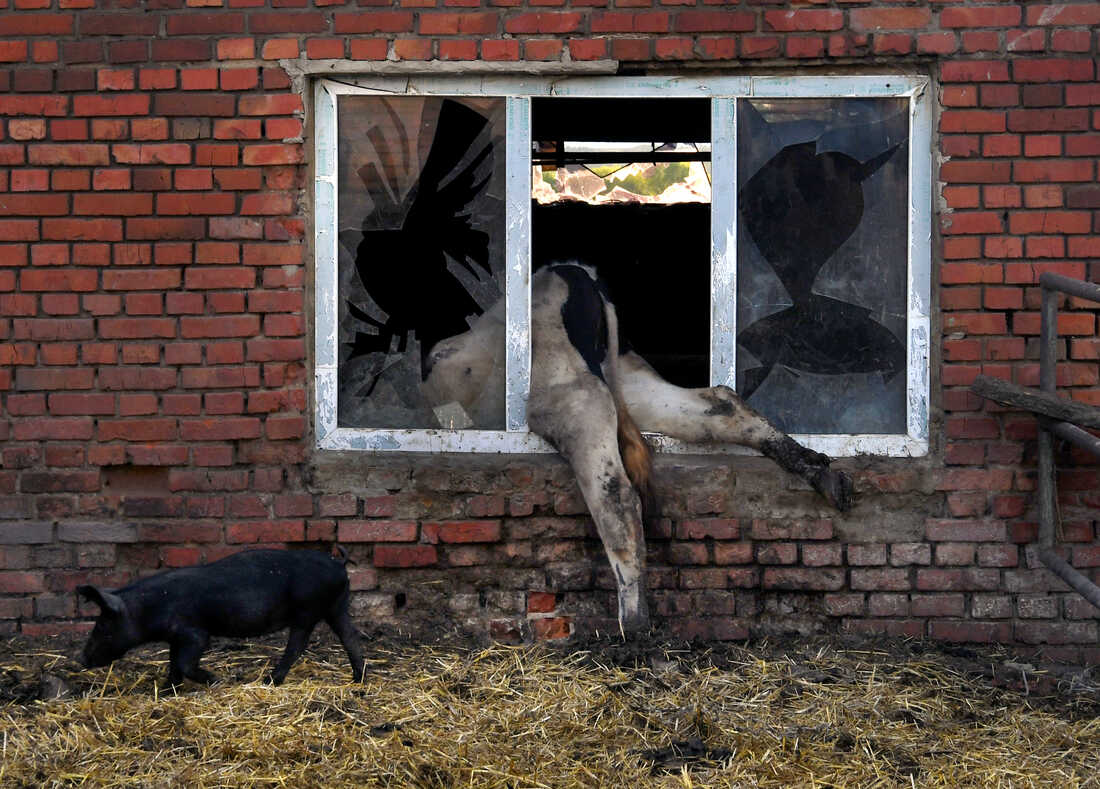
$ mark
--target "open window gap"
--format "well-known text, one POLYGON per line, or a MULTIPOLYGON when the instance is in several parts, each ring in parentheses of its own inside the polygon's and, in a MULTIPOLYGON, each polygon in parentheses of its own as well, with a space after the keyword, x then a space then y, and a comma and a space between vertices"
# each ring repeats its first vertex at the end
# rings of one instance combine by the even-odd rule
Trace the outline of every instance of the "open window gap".
POLYGON ((579 99, 539 98, 532 101, 532 267, 573 259, 594 267, 608 284, 618 312, 622 337, 667 379, 682 386, 705 386, 709 384, 710 246, 710 102, 706 99, 579 99))

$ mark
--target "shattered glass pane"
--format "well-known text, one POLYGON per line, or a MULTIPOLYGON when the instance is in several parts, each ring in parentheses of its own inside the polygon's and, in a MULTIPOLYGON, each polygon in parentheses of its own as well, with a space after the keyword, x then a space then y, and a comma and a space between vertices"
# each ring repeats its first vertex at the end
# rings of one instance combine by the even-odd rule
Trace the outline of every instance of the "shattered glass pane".
POLYGON ((738 101, 738 338, 738 392, 785 431, 793 433, 904 433, 906 429, 906 306, 908 246, 908 102, 905 98, 766 99, 738 101))
POLYGON ((505 120, 504 99, 370 96, 341 96, 338 105, 338 228, 339 238, 338 331, 338 424, 342 427, 503 429, 504 375, 504 332, 485 332, 479 379, 465 386, 463 401, 440 402, 425 395, 424 386, 429 351, 442 340, 463 334, 504 295, 505 120))

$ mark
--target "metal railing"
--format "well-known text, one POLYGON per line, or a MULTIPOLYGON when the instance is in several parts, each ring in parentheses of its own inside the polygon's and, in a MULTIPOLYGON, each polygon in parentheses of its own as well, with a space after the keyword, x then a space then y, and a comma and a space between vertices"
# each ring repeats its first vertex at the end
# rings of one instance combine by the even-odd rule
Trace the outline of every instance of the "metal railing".
MULTIPOLYGON (((1056 489, 1053 438, 1057 436, 1100 456, 1100 440, 1071 422, 1051 419, 1040 416, 1039 449, 1039 557, 1047 567, 1095 606, 1100 609, 1100 588, 1055 552, 1056 489)), ((1058 344, 1057 320, 1059 292, 1100 303, 1100 286, 1049 272, 1041 275, 1040 282, 1042 293, 1040 341, 1040 390, 1052 394, 1056 388, 1056 367, 1058 344)))

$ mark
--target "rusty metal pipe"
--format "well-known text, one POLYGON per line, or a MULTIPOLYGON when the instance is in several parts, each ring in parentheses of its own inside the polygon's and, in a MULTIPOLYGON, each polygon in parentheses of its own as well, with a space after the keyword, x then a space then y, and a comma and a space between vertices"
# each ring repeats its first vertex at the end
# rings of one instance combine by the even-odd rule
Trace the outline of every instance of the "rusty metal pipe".
MULTIPOLYGON (((1095 607, 1100 609, 1100 588, 1053 551, 1056 488, 1053 454, 1053 433, 1100 456, 1100 440, 1078 427, 1069 423, 1040 420, 1039 445, 1039 536, 1040 558, 1045 565, 1095 607)), ((1100 301, 1100 286, 1048 272, 1039 277, 1042 288, 1040 350, 1040 390, 1054 393, 1056 386, 1058 291, 1089 300, 1100 301)))
POLYGON ((1072 566, 1051 549, 1042 549, 1039 554, 1040 558, 1047 567, 1087 600, 1092 605, 1100 610, 1100 588, 1079 571, 1072 566))
POLYGON ((1040 284, 1046 290, 1055 290, 1084 299, 1100 302, 1100 285, 1071 278, 1050 272, 1045 272, 1040 277, 1040 284))

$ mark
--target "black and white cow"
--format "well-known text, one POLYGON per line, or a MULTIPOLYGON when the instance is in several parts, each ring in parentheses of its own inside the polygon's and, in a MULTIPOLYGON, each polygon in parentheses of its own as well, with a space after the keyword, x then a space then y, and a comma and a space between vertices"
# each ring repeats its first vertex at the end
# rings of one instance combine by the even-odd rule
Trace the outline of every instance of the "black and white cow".
MULTIPOLYGON (((829 469, 830 458, 801 446, 742 401, 729 387, 683 388, 666 382, 642 357, 620 345, 617 313, 604 285, 592 269, 573 262, 544 267, 533 275, 531 289, 531 377, 527 416, 530 429, 550 442, 572 467, 605 548, 617 583, 620 627, 628 635, 649 629, 644 583, 643 501, 648 495, 652 454, 640 431, 654 431, 690 442, 739 444, 754 448, 808 482, 837 509, 845 512, 852 504, 852 483, 845 473, 829 469)), ((502 301, 482 315, 465 334, 440 341, 427 356, 423 391, 436 406, 457 401, 474 418, 489 413, 503 414, 503 359, 504 307, 502 301)))

